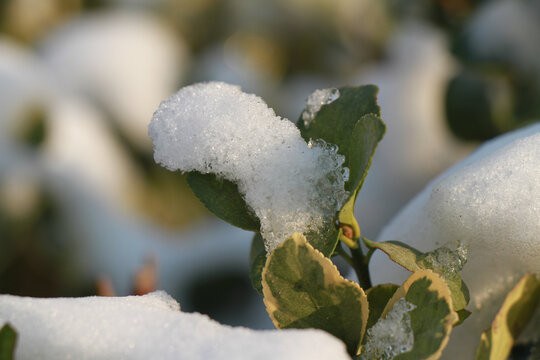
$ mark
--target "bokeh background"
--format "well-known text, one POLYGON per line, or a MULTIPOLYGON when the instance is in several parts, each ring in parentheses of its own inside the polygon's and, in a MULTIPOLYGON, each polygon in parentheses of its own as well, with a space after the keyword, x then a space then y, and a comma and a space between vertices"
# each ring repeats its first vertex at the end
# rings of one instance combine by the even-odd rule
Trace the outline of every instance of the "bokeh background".
POLYGON ((374 83, 380 87, 379 101, 388 131, 378 150, 355 210, 364 235, 373 239, 397 211, 434 176, 469 153, 482 141, 540 119, 540 1, 514 0, 138 0, 0 0, 0 293, 43 297, 130 294, 163 289, 177 299, 185 311, 203 312, 224 323, 259 328, 271 328, 260 298, 248 283, 249 250, 252 234, 230 226, 210 215, 192 194, 181 173, 169 172, 154 163, 147 126, 158 104, 182 86, 200 81, 219 80, 241 85, 244 91, 258 94, 281 116, 296 121, 310 92, 318 88, 374 83))

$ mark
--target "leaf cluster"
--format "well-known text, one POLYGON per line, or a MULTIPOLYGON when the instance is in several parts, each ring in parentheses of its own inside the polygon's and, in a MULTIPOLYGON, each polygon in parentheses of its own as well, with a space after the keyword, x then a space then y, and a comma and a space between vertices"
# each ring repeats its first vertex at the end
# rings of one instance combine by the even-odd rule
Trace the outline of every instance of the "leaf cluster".
MULTIPOLYGON (((321 107, 311 122, 305 123, 301 116, 296 124, 305 141, 320 139, 338 146, 338 153, 345 157, 344 166, 349 167, 350 175, 344 187, 350 195, 336 215, 326 220, 326 230, 321 233, 293 234, 271 253, 267 255, 260 231, 260 222, 245 202, 235 183, 219 178, 212 174, 189 173, 186 179, 196 195, 208 209, 224 220, 243 229, 254 231, 250 255, 250 279, 254 289, 263 295, 266 308, 276 328, 316 328, 324 330, 342 340, 351 356, 358 359, 366 359, 362 354, 362 349, 369 336, 369 330, 389 313, 396 302, 403 298, 415 308, 409 312, 410 330, 414 338, 413 347, 393 358, 402 360, 413 359, 438 359, 447 343, 453 327, 462 323, 471 313, 465 309, 469 301, 469 290, 457 271, 449 272, 430 260, 429 253, 423 253, 399 241, 375 242, 361 237, 361 231, 353 212, 356 199, 365 179, 375 151, 385 132, 376 98, 378 88, 372 85, 339 88, 340 96, 334 101, 321 107), (402 285, 382 284, 372 287, 369 277, 368 264, 372 253, 378 249, 387 254, 391 260, 413 273, 402 285), (357 273, 360 284, 343 278, 330 258, 339 254, 344 257, 357 273), (365 255, 361 252, 360 238, 370 251, 365 255), (341 247, 340 241, 349 248, 350 254, 341 247)), ((482 343, 476 359, 503 359, 500 354, 506 354, 540 300, 540 286, 537 278, 528 276, 510 293, 492 328, 482 335, 482 343)), ((451 251, 445 247, 433 251, 451 251)))

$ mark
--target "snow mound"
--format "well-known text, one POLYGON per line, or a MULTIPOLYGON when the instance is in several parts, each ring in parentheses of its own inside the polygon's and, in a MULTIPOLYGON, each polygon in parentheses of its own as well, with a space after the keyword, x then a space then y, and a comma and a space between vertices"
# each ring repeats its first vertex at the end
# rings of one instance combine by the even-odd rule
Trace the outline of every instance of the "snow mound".
MULTIPOLYGON (((452 358, 472 358, 482 330, 489 326, 505 295, 525 272, 540 272, 540 123, 528 127, 497 138, 487 143, 466 159, 448 170, 432 182, 406 206, 382 232, 379 241, 396 240, 404 242, 425 252, 444 245, 451 245, 459 240, 469 248, 468 261, 463 270, 462 275, 470 290, 471 302, 468 307, 473 313, 462 326, 455 329, 452 338, 457 341, 447 347, 461 352, 452 358)), ((375 283, 399 282, 407 278, 407 272, 391 264, 385 255, 378 254, 373 258, 371 269, 375 283)))
POLYGON ((177 302, 164 292, 155 292, 147 295, 112 298, 100 297, 41 299, 4 295, 0 296, 0 328, 7 321, 15 328, 19 335, 15 358, 19 360, 32 359, 94 359, 187 359, 191 360, 224 359, 349 359, 343 342, 319 330, 256 331, 243 328, 222 325, 201 314, 180 312, 180 307, 177 302))
POLYGON ((321 231, 327 220, 339 210, 347 195, 343 186, 348 177, 348 169, 342 167, 344 157, 337 154, 337 147, 320 140, 306 143, 293 123, 279 117, 256 95, 243 93, 239 87, 219 82, 198 83, 183 88, 159 106, 149 126, 149 134, 154 143, 154 156, 156 161, 171 170, 196 171, 203 173, 213 173, 236 183, 248 204, 261 221, 261 231, 268 252, 272 251, 282 241, 295 232, 321 231))

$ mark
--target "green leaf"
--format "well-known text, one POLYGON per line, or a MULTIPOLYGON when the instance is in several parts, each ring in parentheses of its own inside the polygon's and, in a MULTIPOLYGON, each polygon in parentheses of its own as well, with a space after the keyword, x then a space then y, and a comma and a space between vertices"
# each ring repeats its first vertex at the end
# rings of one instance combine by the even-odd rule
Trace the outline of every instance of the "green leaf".
POLYGON ((379 89, 372 84, 358 87, 345 87, 339 88, 340 94, 339 98, 329 104, 323 105, 309 125, 304 124, 302 117, 297 121, 297 125, 303 137, 307 142, 311 139, 320 139, 338 146, 338 152, 346 157, 343 166, 349 167, 350 173, 349 179, 345 185, 345 189, 350 192, 350 196, 340 212, 339 222, 353 226, 355 239, 360 238, 360 230, 357 222, 353 214, 354 203, 365 178, 378 142, 382 139, 386 128, 380 117, 380 111, 376 97, 379 89))
POLYGON ((17 338, 17 334, 13 328, 7 323, 0 329, 0 360, 14 360, 14 355, 17 338))
POLYGON ((348 352, 352 355, 356 355, 365 330, 368 317, 368 309, 367 298, 364 292, 357 284, 342 277, 333 263, 319 251, 313 248, 302 234, 295 233, 276 249, 272 253, 268 258, 262 276, 264 300, 267 310, 275 326, 280 329, 289 328, 316 328, 324 330, 339 338, 346 344, 348 352))
POLYGON ((523 277, 513 289, 509 292, 504 301, 491 326, 488 330, 484 331, 481 337, 481 342, 476 354, 476 360, 506 360, 515 341, 528 322, 535 311, 540 305, 540 281, 534 274, 528 274, 523 277))
POLYGON ((188 173, 186 179, 193 192, 210 211, 223 220, 237 227, 251 231, 260 231, 260 225, 259 219, 255 215, 252 209, 248 206, 240 193, 236 184, 228 180, 219 178, 213 174, 204 174, 194 171, 188 173))
POLYGON ((345 186, 345 190, 356 193, 358 192, 364 181, 371 163, 372 158, 379 143, 384 135, 386 128, 379 115, 373 114, 366 114, 360 118, 355 125, 350 138, 350 143, 348 151, 345 155, 348 159, 346 164, 350 171, 350 177, 345 186))
POLYGON ((382 284, 374 286, 366 291, 369 307, 369 315, 367 323, 367 329, 371 328, 378 320, 381 316, 388 302, 392 297, 399 286, 392 284, 382 284))
POLYGON ((263 239, 260 233, 256 233, 253 238, 251 246, 250 255, 250 270, 249 275, 252 286, 258 293, 262 295, 262 272, 266 262, 267 257, 263 239))
POLYGON ((444 251, 445 253, 452 254, 451 250, 445 247, 442 247, 430 252, 423 253, 404 243, 397 241, 376 242, 363 238, 364 243, 369 247, 379 249, 386 253, 390 259, 410 271, 413 272, 425 269, 430 269, 441 275, 450 289, 452 296, 452 303, 456 311, 464 308, 468 303, 470 298, 468 288, 458 273, 447 271, 442 267, 434 263, 429 255, 444 251))
POLYGON ((444 280, 437 274, 429 270, 421 270, 412 274, 394 294, 387 304, 382 316, 386 315, 400 298, 405 298, 407 302, 414 304, 416 308, 409 312, 411 328, 414 335, 414 344, 412 350, 394 357, 394 360, 413 360, 422 359, 431 360, 438 359, 448 342, 454 323, 458 321, 458 315, 452 308, 452 303, 450 291, 444 280))

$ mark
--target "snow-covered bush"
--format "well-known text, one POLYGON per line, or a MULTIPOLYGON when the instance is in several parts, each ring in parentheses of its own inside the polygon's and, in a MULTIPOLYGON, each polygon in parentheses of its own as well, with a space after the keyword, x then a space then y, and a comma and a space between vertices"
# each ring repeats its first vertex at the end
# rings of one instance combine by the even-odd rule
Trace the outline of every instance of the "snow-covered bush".
MULTIPOLYGON (((495 231, 506 223, 498 212, 520 218, 520 225, 509 228, 511 238, 534 250, 527 255, 527 266, 514 273, 514 279, 528 272, 539 272, 534 238, 539 230, 530 228, 538 205, 536 180, 538 169, 538 138, 522 140, 523 150, 507 155, 515 162, 506 162, 498 158, 492 161, 524 186, 514 198, 519 204, 507 200, 506 207, 500 205, 500 200, 488 201, 480 209, 464 201, 461 206, 468 209, 467 218, 474 223, 474 213, 496 214, 487 219, 497 224, 470 225, 480 234, 472 239, 464 236, 466 222, 454 221, 452 215, 430 210, 427 215, 448 221, 443 235, 437 233, 426 236, 432 247, 423 249, 425 254, 409 246, 417 243, 362 241, 371 249, 365 256, 360 249, 360 229, 353 213, 354 204, 367 172, 375 149, 385 130, 376 101, 376 88, 372 86, 319 90, 312 94, 295 127, 285 119, 280 118, 258 97, 241 92, 239 88, 222 83, 203 83, 184 88, 160 105, 153 118, 149 132, 154 142, 156 160, 170 169, 189 172, 188 180, 194 191, 210 210, 229 222, 256 232, 253 242, 251 277, 254 288, 262 292, 268 312, 277 328, 321 328, 342 339, 351 355, 361 354, 362 358, 419 358, 429 355, 438 358, 448 341, 452 327, 464 321, 471 313, 465 309, 469 301, 469 290, 459 274, 467 261, 467 252, 472 251, 470 270, 477 274, 493 271, 476 254, 488 246, 499 259, 513 250, 520 255, 521 249, 506 249, 478 239, 494 239, 488 230, 495 231), (414 273, 399 289, 394 285, 371 286, 367 265, 375 248, 383 250, 396 262, 414 273), (361 287, 341 277, 329 259, 336 254, 343 256, 357 272, 361 287), (429 311, 445 306, 446 310, 435 315, 429 311), (434 297, 425 296, 420 300, 422 292, 435 293, 434 297), (350 248, 351 253, 344 251, 340 241, 350 248), (526 239, 516 238, 517 228, 526 239), (393 309, 398 304, 407 311, 393 309), (460 240, 455 251, 450 248, 460 240)), ((506 183, 491 187, 477 177, 494 173, 481 168, 464 179, 455 180, 458 190, 471 184, 476 195, 480 188, 488 188, 493 197, 502 196, 505 188, 517 188, 506 183)), ((518 304, 526 315, 538 304, 539 283, 533 276, 522 281, 534 295, 518 304)), ((490 338, 478 354, 488 353, 497 347, 490 338)), ((429 218, 407 224, 415 229, 424 229, 429 218)), ((520 332, 523 323, 509 330, 515 335, 520 332)), ((488 289, 496 286, 483 277, 482 281, 488 289)), ((512 314, 507 321, 514 322, 516 315, 512 314)), ((384 269, 377 269, 377 274, 385 274, 384 269)))
MULTIPOLYGON (((538 125, 500 140, 506 145, 519 136, 523 138, 496 152, 489 145, 459 167, 455 175, 435 183, 435 190, 428 190, 428 203, 422 194, 402 216, 394 238, 376 242, 362 237, 353 209, 377 146, 385 131, 376 97, 378 89, 373 85, 316 90, 310 97, 296 125, 277 116, 258 96, 243 93, 238 86, 212 82, 187 86, 160 105, 149 126, 156 161, 171 170, 187 172, 187 180, 197 197, 215 214, 234 225, 255 232, 252 242, 250 276, 254 289, 261 293, 269 316, 278 329, 321 329, 343 341, 348 355, 356 359, 440 359, 454 327, 475 318, 467 308, 470 296, 479 319, 498 284, 492 263, 514 282, 524 275, 515 287, 506 287, 500 296, 511 290, 497 314, 494 326, 481 334, 479 329, 470 330, 467 336, 478 339, 477 359, 504 359, 540 301, 538 257, 538 174, 539 154, 538 125), (377 248, 412 274, 400 285, 388 283, 372 285, 368 264, 377 248), (331 258, 341 256, 356 272, 359 283, 343 278, 331 258), (473 284, 471 294, 464 280, 473 284), (417 234, 408 239, 401 234, 417 234)), ((311 331, 258 333, 222 327, 199 315, 179 313, 179 305, 161 292, 146 297, 118 299, 35 300, 6 296, 0 297, 0 323, 10 322, 21 337, 16 356, 31 358, 47 349, 51 355, 84 358, 231 358, 347 358, 343 346, 327 335, 311 331), (59 341, 57 334, 68 334, 59 341)), ((7 324, 0 333, 0 341, 11 352, 17 335, 7 324)), ((388 272, 386 266, 373 272, 375 281, 388 272)))

